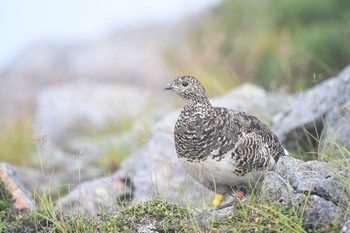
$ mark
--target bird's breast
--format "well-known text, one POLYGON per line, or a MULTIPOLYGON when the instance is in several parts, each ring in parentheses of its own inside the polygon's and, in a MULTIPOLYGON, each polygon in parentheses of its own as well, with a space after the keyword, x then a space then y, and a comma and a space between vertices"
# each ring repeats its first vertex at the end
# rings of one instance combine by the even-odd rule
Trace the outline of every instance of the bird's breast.
MULTIPOLYGON (((184 158, 180 158, 181 163, 189 174, 197 181, 205 186, 210 189, 216 185, 217 186, 226 185, 234 187, 235 186, 246 186, 255 176, 259 176, 262 172, 254 172, 247 174, 243 176, 238 175, 234 172, 237 167, 236 161, 232 160, 229 155, 225 157, 219 161, 211 159, 209 159, 202 161, 196 161, 191 162, 184 158)), ((231 153, 226 153, 228 155, 231 153)))

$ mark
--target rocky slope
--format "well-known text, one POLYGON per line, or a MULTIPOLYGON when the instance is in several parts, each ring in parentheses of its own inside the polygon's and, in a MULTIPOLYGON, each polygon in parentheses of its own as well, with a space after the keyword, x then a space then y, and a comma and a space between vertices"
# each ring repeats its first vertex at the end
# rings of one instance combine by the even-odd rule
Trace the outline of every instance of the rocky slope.
MULTIPOLYGON (((128 131, 128 141, 137 147, 116 172, 104 177, 102 171, 89 173, 95 167, 90 163, 99 159, 101 137, 94 135, 82 135, 80 129, 76 129, 77 122, 88 125, 100 130, 100 123, 110 119, 117 122, 121 119, 118 110, 124 110, 124 103, 133 110, 127 118, 136 117, 145 112, 145 104, 140 103, 148 97, 140 90, 136 90, 121 98, 124 101, 110 101, 111 98, 116 99, 124 93, 114 91, 119 87, 83 84, 80 88, 76 82, 62 88, 47 89, 40 95, 36 121, 38 128, 47 128, 47 141, 41 155, 44 163, 53 183, 71 182, 73 189, 66 196, 59 199, 57 204, 61 207, 67 207, 87 213, 96 213, 107 210, 117 210, 120 202, 129 201, 135 203, 160 197, 171 202, 188 203, 199 208, 207 205, 213 194, 196 183, 188 176, 177 160, 173 139, 173 129, 179 109, 166 114, 163 109, 159 115, 150 113, 150 134, 144 145, 136 144, 143 134, 132 126, 128 131), (72 157, 73 148, 83 148, 83 141, 91 146, 79 159, 72 157), (73 95, 77 89, 82 90, 81 95, 73 95), (91 113, 90 109, 99 109, 95 115, 91 113), (57 98, 43 98, 46 96, 57 96, 57 98), (63 101, 66 97, 70 101, 63 101), (74 141, 74 145, 67 143, 74 141), (77 174, 81 174, 77 180, 77 174)), ((336 220, 342 224, 349 218, 348 207, 350 192, 348 184, 350 168, 348 159, 349 153, 349 103, 350 67, 347 67, 337 76, 305 92, 290 96, 274 93, 268 93, 252 84, 245 84, 221 97, 212 100, 214 105, 245 110, 268 122, 291 152, 297 152, 306 148, 301 142, 307 140, 307 135, 317 139, 312 142, 319 150, 320 158, 328 161, 311 161, 307 162, 287 157, 280 160, 276 171, 267 173, 259 196, 262 203, 278 201, 287 205, 303 207, 304 229, 320 229, 331 224, 336 220)), ((39 186, 34 179, 23 179, 27 177, 36 177, 29 170, 21 169, 20 174, 26 186, 30 188, 39 186)), ((121 132, 109 135, 114 138, 122 138, 121 132)), ((222 212, 223 219, 230 213, 222 212)), ((108 141, 104 134, 102 141, 108 141)))

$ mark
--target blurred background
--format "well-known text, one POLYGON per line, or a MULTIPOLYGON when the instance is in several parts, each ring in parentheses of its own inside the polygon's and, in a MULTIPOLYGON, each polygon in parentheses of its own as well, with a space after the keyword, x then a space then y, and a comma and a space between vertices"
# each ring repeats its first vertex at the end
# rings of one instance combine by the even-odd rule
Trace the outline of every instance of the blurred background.
POLYGON ((0 160, 17 165, 32 164, 33 168, 39 166, 35 156, 37 152, 50 154, 46 167, 66 166, 69 161, 84 154, 88 161, 98 154, 100 159, 91 162, 94 168, 99 167, 103 170, 92 171, 82 179, 87 179, 117 169, 121 160, 138 146, 146 142, 151 136, 150 129, 162 116, 180 103, 178 98, 162 91, 163 87, 178 75, 187 74, 199 76, 211 97, 219 95, 245 82, 254 83, 268 91, 295 93, 311 87, 336 74, 350 62, 350 0, 296 0, 292 1, 254 0, 237 1, 221 0, 170 0, 166 1, 152 0, 147 1, 85 0, 68 1, 56 0, 49 1, 41 0, 24 1, 16 0, 1 0, 0 5, 0 160))
POLYGON ((0 53, 1 105, 0 113, 15 113, 19 110, 27 110, 32 111, 35 104, 33 99, 39 89, 44 86, 80 79, 117 82, 124 82, 142 85, 153 83, 164 75, 170 75, 170 73, 164 72, 166 64, 161 55, 163 50, 171 41, 176 42, 179 47, 184 36, 181 31, 191 19, 187 18, 187 22, 178 23, 187 16, 194 15, 203 10, 218 3, 218 0, 194 1, 188 2, 181 0, 173 0, 165 2, 154 0, 143 3, 133 0, 127 2, 107 0, 102 3, 93 0, 69 2, 65 1, 52 1, 36 0, 29 2, 15 1, 0 1, 0 53))

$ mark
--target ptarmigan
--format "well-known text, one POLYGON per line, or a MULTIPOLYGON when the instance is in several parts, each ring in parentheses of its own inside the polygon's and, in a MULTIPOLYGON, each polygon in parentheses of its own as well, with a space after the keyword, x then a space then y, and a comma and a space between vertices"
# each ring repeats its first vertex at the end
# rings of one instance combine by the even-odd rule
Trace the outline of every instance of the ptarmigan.
POLYGON ((174 136, 177 155, 183 165, 189 174, 202 185, 216 193, 213 205, 217 207, 221 205, 224 195, 231 194, 239 190, 246 190, 254 186, 262 175, 268 170, 272 170, 280 157, 289 153, 284 149, 276 135, 263 123, 256 117, 240 111, 219 107, 213 107, 209 101, 204 87, 195 77, 189 76, 181 76, 176 78, 173 82, 166 86, 164 90, 171 90, 183 98, 185 103, 175 125, 174 136))

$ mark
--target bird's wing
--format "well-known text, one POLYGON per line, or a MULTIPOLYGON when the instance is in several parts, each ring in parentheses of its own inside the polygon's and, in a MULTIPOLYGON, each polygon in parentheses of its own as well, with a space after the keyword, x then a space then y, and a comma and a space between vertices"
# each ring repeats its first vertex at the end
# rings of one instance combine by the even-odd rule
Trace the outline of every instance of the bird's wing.
POLYGON ((237 166, 236 172, 240 175, 244 175, 247 173, 254 171, 260 171, 265 169, 269 167, 269 163, 272 162, 270 156, 270 149, 268 145, 262 141, 262 137, 254 132, 251 132, 246 134, 244 133, 238 138, 238 142, 236 143, 232 157, 236 162, 236 168, 237 166))
POLYGON ((232 111, 231 114, 234 127, 238 129, 239 133, 235 147, 232 157, 236 159, 240 165, 244 173, 255 171, 263 170, 268 167, 273 167, 279 156, 280 150, 284 150, 280 143, 278 139, 269 129, 266 124, 263 123, 255 117, 244 112, 232 111))

